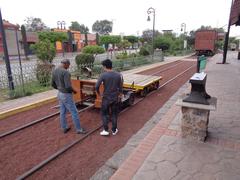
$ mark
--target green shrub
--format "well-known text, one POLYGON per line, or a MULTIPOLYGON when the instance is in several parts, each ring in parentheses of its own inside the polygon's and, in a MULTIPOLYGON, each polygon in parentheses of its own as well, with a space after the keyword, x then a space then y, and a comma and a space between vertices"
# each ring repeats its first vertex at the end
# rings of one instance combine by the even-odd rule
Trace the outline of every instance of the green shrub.
POLYGON ((137 57, 137 54, 136 53, 132 53, 128 55, 130 59, 131 58, 137 57))
POLYGON ((90 54, 101 54, 105 52, 104 48, 100 46, 94 45, 87 45, 89 46, 85 46, 82 50, 83 53, 90 54))
POLYGON ((150 53, 147 49, 147 48, 143 46, 143 47, 140 48, 139 54, 143 56, 147 56, 151 54, 150 53))
POLYGON ((43 86, 49 86, 51 78, 52 70, 54 66, 53 64, 45 63, 38 63, 36 69, 36 77, 39 82, 40 85, 43 86))
POLYGON ((124 52, 120 53, 116 55, 116 59, 127 59, 128 57, 128 56, 127 52, 124 52))
POLYGON ((52 63, 52 61, 54 58, 56 54, 56 51, 54 45, 48 40, 42 40, 44 41, 40 41, 34 45, 31 46, 31 50, 32 48, 36 54, 38 58, 39 59, 43 62, 47 62, 52 63))
POLYGON ((91 67, 94 62, 94 56, 92 54, 82 53, 80 54, 75 57, 75 61, 77 65, 78 69, 83 65, 85 65, 89 67, 91 67))

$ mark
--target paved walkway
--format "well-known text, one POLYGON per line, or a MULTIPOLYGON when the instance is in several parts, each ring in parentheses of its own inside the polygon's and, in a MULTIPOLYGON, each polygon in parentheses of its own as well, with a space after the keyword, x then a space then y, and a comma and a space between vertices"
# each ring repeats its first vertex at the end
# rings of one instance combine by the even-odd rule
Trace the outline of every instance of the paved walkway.
MULTIPOLYGON (((240 109, 240 62, 237 58, 237 52, 229 52, 227 61, 231 64, 215 64, 222 61, 222 55, 219 54, 213 57, 208 63, 206 71, 208 75, 207 80, 207 91, 210 95, 218 98, 217 111, 210 111, 209 130, 209 136, 205 143, 196 142, 181 138, 180 121, 181 114, 180 107, 173 105, 149 133, 145 135, 144 139, 139 143, 137 147, 133 149, 128 157, 120 166, 110 179, 113 180, 126 180, 130 179, 139 180, 196 180, 240 180, 240 109)), ((188 88, 185 92, 189 91, 188 88)))
MULTIPOLYGON (((52 101, 56 98, 57 92, 56 90, 52 90, 41 93, 35 94, 31 96, 24 97, 16 99, 3 102, 0 105, 0 119, 4 118, 10 115, 15 114, 22 111, 30 109, 34 107, 39 106, 50 101, 52 101)), ((135 73, 148 69, 158 66, 175 61, 189 56, 183 56, 179 57, 175 56, 177 57, 167 57, 166 56, 165 61, 153 64, 142 66, 138 68, 131 70, 123 72, 128 74, 135 73)))

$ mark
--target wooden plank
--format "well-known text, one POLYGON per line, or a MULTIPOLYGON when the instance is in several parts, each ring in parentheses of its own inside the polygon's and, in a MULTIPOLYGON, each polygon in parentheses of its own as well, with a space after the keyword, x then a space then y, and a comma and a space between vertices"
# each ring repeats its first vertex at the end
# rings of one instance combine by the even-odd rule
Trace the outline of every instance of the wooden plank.
POLYGON ((134 87, 132 88, 142 89, 147 86, 150 85, 155 82, 160 80, 161 79, 163 78, 158 76, 144 75, 136 74, 132 74, 130 75, 123 75, 124 82, 124 86, 127 87, 131 87, 134 82, 134 87))

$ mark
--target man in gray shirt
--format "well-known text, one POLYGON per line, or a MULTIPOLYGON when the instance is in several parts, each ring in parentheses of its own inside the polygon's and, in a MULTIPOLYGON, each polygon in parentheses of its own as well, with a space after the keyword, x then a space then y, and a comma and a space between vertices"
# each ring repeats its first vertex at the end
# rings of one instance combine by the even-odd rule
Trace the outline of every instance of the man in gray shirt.
POLYGON ((119 107, 119 98, 121 94, 122 96, 122 90, 123 80, 121 74, 112 70, 112 61, 108 59, 107 59, 102 62, 102 65, 105 72, 101 74, 96 84, 96 90, 98 94, 100 94, 99 89, 100 86, 103 82, 104 89, 104 93, 103 91, 102 98, 101 113, 103 124, 104 130, 99 134, 105 136, 109 135, 108 128, 109 117, 109 112, 111 109, 112 129, 112 135, 116 135, 118 131, 117 126, 117 119, 119 107))
POLYGON ((66 115, 67 110, 71 113, 73 122, 75 126, 77 134, 85 134, 86 130, 80 126, 80 120, 79 118, 77 109, 73 100, 72 92, 73 93, 77 93, 74 89, 71 84, 71 74, 66 70, 68 69, 70 65, 70 61, 67 59, 65 59, 61 61, 61 65, 53 71, 52 76, 52 87, 56 89, 58 89, 58 98, 60 106, 60 124, 62 129, 65 134, 66 132, 71 129, 67 126, 66 115))

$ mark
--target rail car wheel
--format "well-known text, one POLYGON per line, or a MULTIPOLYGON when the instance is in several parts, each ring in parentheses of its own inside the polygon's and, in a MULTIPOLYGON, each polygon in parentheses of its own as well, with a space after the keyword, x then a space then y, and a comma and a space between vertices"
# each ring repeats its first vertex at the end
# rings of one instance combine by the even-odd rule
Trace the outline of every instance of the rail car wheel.
POLYGON ((128 105, 131 106, 133 105, 135 100, 135 96, 134 93, 130 93, 128 101, 128 105))
POLYGON ((158 82, 156 82, 154 86, 154 90, 156 90, 160 87, 160 83, 158 82))
POLYGON ((145 87, 140 93, 140 94, 142 97, 146 97, 148 93, 148 89, 145 87))

